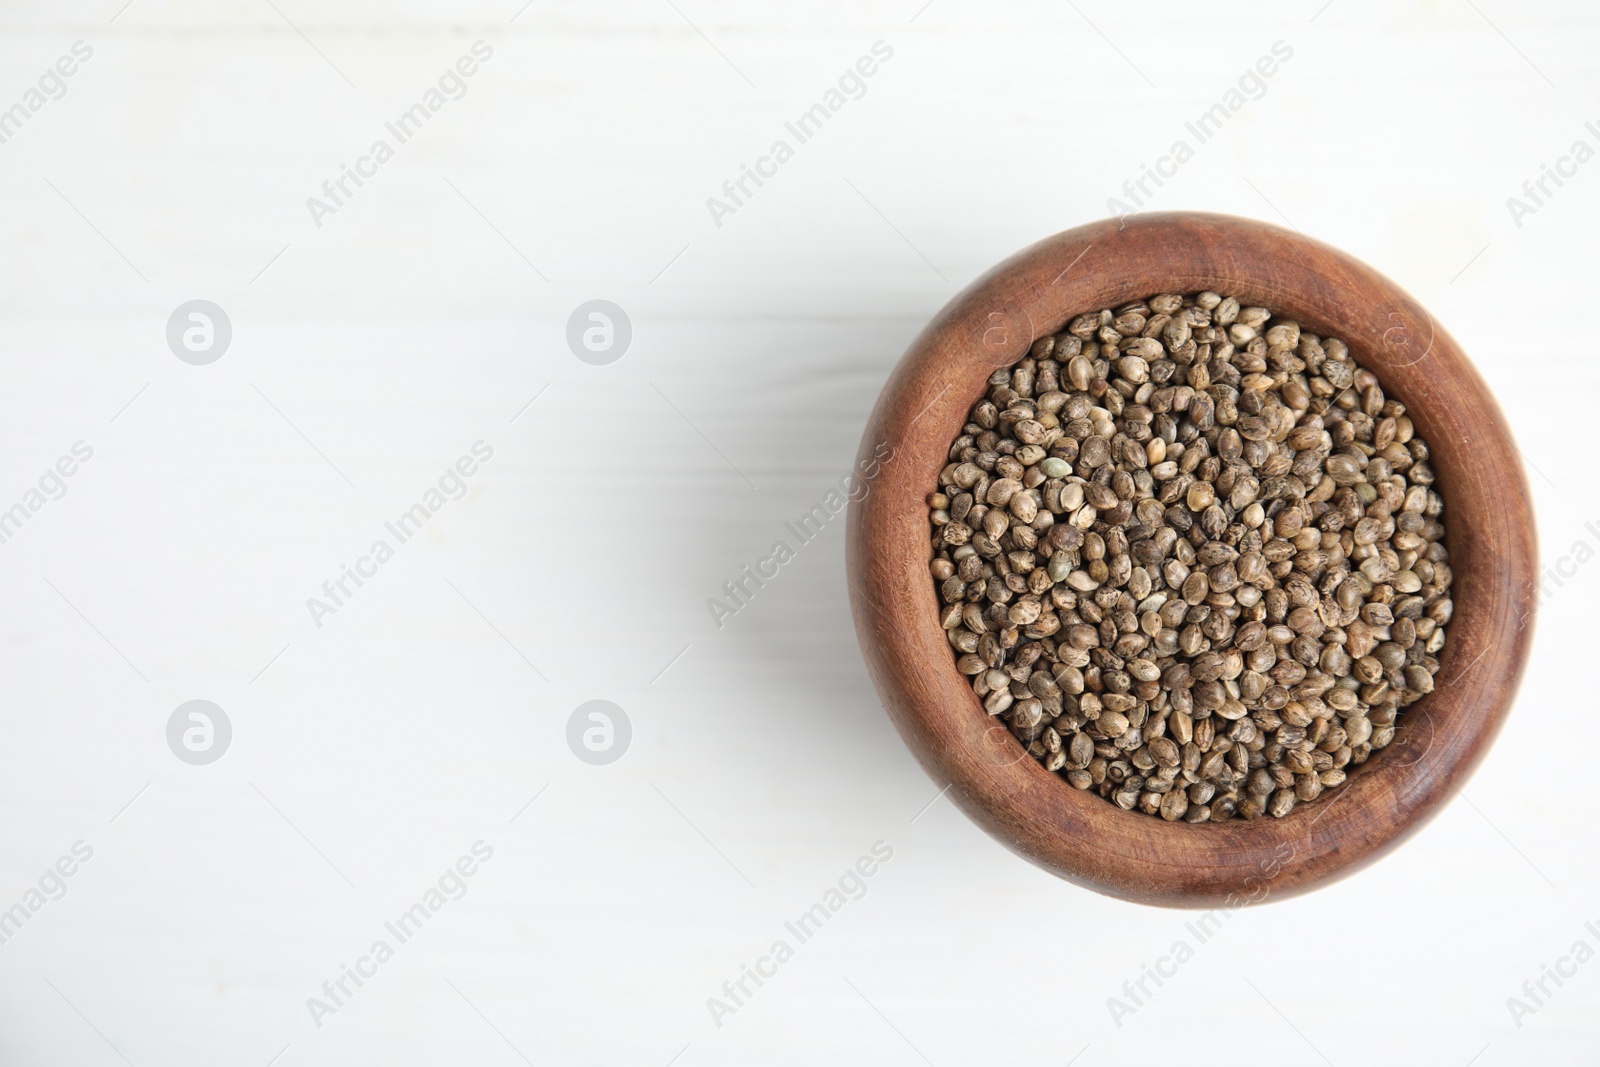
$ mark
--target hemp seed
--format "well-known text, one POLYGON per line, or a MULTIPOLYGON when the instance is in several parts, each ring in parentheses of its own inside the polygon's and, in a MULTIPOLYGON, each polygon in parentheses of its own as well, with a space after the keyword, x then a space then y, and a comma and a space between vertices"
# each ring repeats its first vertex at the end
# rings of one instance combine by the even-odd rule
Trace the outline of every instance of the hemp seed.
POLYGON ((1285 816, 1343 784, 1350 769, 1393 742, 1403 709, 1432 691, 1453 607, 1442 511, 1427 448, 1405 410, 1339 339, 1320 336, 1229 295, 1169 294, 1078 316, 1012 366, 992 374, 928 499, 933 578, 953 656, 981 702, 1046 769, 1126 810, 1189 823, 1285 816))

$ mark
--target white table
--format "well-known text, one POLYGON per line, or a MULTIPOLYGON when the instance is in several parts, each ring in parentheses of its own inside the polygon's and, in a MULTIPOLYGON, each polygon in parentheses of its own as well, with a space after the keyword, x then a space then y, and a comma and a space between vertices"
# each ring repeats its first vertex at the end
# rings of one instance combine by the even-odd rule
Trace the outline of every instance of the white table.
POLYGON ((13 0, 0 15, 0 109, 24 105, 0 151, 0 512, 22 502, 27 516, 0 547, 0 667, 6 680, 0 765, 0 909, 24 908, 0 951, 0 1062, 10 1065, 676 1064, 1255 1063, 1578 1063, 1600 1043, 1600 963, 1584 963, 1533 1013, 1514 1020, 1507 1003, 1597 926, 1592 613, 1600 524, 1593 497, 1596 162, 1515 221, 1506 200, 1594 131, 1596 14, 1581 3, 1195 5, 911 0, 840 5, 663 0, 598 4, 133 0, 13 0), (1107 1001, 1171 951, 1195 916, 1122 904, 1058 881, 1009 854, 941 799, 886 722, 860 660, 844 595, 842 518, 833 521, 719 630, 706 606, 849 469, 863 421, 889 369, 922 322, 980 271, 1038 237, 1104 215, 1145 163, 1171 173, 1141 206, 1222 210, 1291 224, 1365 259, 1417 294, 1464 344, 1502 401, 1530 464, 1547 561, 1573 573, 1549 599, 1517 713, 1465 796, 1394 856, 1322 892, 1233 915, 1133 1014, 1114 1020, 1107 1001), (599 298, 626 309, 632 344, 609 366, 576 359, 564 336, 573 309, 599 298), (167 318, 195 298, 224 308, 234 336, 219 360, 191 366, 168 349, 167 318), (625 709, 632 741, 620 761, 590 766, 567 747, 568 717, 595 698, 625 709), (192 699, 222 707, 233 732, 222 759, 191 766, 168 749, 167 720, 192 699), (481 440, 494 454, 405 542, 386 530, 481 440), (1279 40, 1293 53, 1203 144, 1188 130, 1279 40), (788 929, 880 840, 893 855, 803 941, 788 929), (788 130, 881 40, 872 70, 800 139, 788 130), (26 92, 81 39, 91 55, 35 113, 26 92), (94 453, 34 512, 26 494, 79 440, 94 453), (481 39, 494 53, 457 82, 428 110, 427 90, 481 39), (465 862, 430 912, 426 892, 481 840, 493 857, 465 862), (332 203, 321 189, 347 166, 368 173, 332 203), (746 163, 768 176, 727 200, 746 163), (328 600, 347 563, 369 576, 328 600), (386 128, 420 102, 404 144, 386 128), (403 942, 386 928, 417 904, 403 942), (1161 163, 1185 137, 1193 157, 1161 163))

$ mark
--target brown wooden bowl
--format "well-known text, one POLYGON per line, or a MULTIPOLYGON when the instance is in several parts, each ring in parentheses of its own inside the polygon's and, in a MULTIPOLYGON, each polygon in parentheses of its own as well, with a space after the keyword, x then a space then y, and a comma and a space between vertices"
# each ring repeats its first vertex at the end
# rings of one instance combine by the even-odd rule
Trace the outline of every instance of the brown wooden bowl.
POLYGON ((1538 569, 1530 495, 1511 433, 1493 397, 1457 344, 1416 301, 1375 270, 1320 242, 1256 221, 1213 214, 1167 213, 1094 223, 1048 238, 999 265, 954 298, 921 333, 894 370, 867 425, 860 450, 863 471, 879 469, 850 511, 847 564, 857 633, 877 688, 898 730, 924 767, 969 815, 1010 848, 1065 879, 1129 900, 1171 906, 1234 906, 1303 892, 1370 863, 1417 830, 1453 796, 1485 754, 1509 711, 1529 650, 1538 569), (1434 691, 1401 713, 1394 742, 1353 772, 1345 784, 1284 817, 1208 824, 1173 823, 1118 807, 1047 772, 982 706, 960 673, 939 622, 926 505, 953 441, 993 370, 1022 358, 1036 337, 1055 332, 1077 314, 1159 294, 1209 290, 1267 307, 1317 333, 1339 337, 1403 404, 1429 447, 1445 514, 1455 610, 1434 691))

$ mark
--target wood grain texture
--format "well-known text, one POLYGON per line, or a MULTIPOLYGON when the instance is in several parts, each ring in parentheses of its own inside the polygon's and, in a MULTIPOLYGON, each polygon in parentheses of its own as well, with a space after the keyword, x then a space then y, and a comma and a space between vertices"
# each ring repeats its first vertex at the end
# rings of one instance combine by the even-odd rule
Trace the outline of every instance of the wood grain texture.
POLYGON ((1304 892, 1374 861, 1418 829, 1458 791, 1489 748, 1508 713, 1530 649, 1538 566, 1530 494, 1510 432, 1493 397, 1457 344, 1413 298, 1375 270, 1321 243, 1257 221, 1210 214, 1166 213, 1087 225, 1042 241, 998 266, 953 299, 915 340, 890 377, 867 425, 859 454, 864 461, 887 444, 895 453, 849 515, 847 563, 857 634, 878 691, 901 735, 929 773, 971 817, 1015 851, 1068 880, 1133 901, 1172 906, 1210 907, 1254 903, 1304 892), (1454 575, 1455 611, 1434 692, 1401 713, 1395 742, 1352 773, 1346 784, 1281 818, 1192 825, 1126 812, 1046 771, 984 710, 959 672, 938 621, 925 498, 934 488, 949 447, 992 370, 1021 358, 1035 337, 1054 332, 1074 315, 1160 293, 1208 289, 1265 306, 1317 333, 1339 337, 1407 410, 1432 452, 1454 575))

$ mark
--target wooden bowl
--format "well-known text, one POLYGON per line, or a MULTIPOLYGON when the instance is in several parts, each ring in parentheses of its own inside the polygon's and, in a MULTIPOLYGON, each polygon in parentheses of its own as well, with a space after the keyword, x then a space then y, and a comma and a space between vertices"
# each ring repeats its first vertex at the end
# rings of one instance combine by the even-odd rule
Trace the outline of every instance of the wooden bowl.
POLYGON ((929 773, 974 820, 1015 851, 1063 878, 1128 900, 1170 906, 1234 906, 1301 893, 1372 862, 1417 830, 1461 788, 1506 718, 1529 651, 1538 566, 1530 496, 1511 433, 1493 397, 1455 341, 1406 292, 1371 268, 1320 242, 1260 222, 1213 214, 1167 213, 1094 223, 1048 238, 990 271, 951 301, 920 334, 893 372, 867 425, 860 449, 861 471, 878 471, 850 510, 847 562, 856 630, 877 688, 901 735, 929 773), (1445 514, 1455 610, 1434 691, 1401 713, 1394 742, 1352 772, 1346 784, 1280 818, 1189 825, 1124 810, 1044 769, 981 705, 961 673, 939 623, 925 498, 934 490, 950 446, 993 370, 1021 359, 1035 338, 1056 332, 1078 314, 1159 294, 1209 290, 1267 307, 1315 332, 1340 338, 1408 412, 1429 447, 1445 514))

